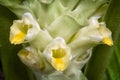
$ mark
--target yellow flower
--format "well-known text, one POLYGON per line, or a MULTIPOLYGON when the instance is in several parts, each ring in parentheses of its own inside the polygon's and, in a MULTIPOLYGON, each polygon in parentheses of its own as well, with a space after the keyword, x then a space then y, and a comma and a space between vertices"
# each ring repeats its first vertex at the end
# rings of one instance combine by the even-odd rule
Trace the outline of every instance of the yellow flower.
POLYGON ((10 38, 10 42, 13 44, 17 44, 24 43, 24 42, 32 40, 38 32, 39 32, 40 28, 38 24, 30 13, 25 13, 22 18, 22 20, 16 20, 14 21, 12 27, 11 25, 10 38))
POLYGON ((43 53, 46 58, 57 71, 62 71, 66 69, 69 64, 71 56, 70 58, 71 55, 69 54, 71 54, 70 51, 71 53, 70 49, 66 44, 63 38, 59 37, 56 38, 52 41, 54 42, 52 42, 48 45, 43 53))
POLYGON ((113 44, 112 38, 111 35, 112 33, 111 32, 106 26, 104 22, 102 22, 102 24, 101 22, 99 26, 100 26, 98 29, 100 33, 103 37, 102 42, 110 46, 114 45, 113 44))
POLYGON ((102 43, 101 42, 110 46, 114 45, 113 44, 113 42, 111 36, 111 31, 106 27, 105 23, 101 22, 101 23, 98 22, 98 18, 100 17, 92 17, 90 20, 89 25, 82 28, 77 32, 69 44, 69 45, 71 48, 71 49, 73 56, 77 57, 75 56, 78 56, 79 58, 80 55, 85 53, 86 51, 87 50, 91 48, 92 48, 98 44, 102 43))

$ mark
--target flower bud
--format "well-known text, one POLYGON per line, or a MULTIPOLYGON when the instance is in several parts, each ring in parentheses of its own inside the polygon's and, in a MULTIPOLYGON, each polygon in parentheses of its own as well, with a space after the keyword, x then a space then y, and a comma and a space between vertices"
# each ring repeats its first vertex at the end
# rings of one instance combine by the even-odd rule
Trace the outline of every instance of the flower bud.
POLYGON ((19 51, 18 55, 22 62, 26 65, 33 70, 40 70, 44 69, 45 65, 42 57, 40 52, 38 52, 32 48, 30 47, 26 47, 26 48, 19 51))

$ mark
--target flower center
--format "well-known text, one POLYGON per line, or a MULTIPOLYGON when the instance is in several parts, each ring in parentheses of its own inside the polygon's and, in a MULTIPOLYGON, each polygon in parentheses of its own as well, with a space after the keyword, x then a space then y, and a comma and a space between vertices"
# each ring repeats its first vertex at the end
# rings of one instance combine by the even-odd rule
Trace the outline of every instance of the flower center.
POLYGON ((55 58, 60 58, 64 57, 66 53, 64 49, 62 48, 58 48, 60 49, 53 49, 52 52, 52 56, 55 58))
POLYGON ((69 59, 68 55, 66 55, 66 51, 62 48, 58 48, 60 49, 53 49, 52 52, 52 64, 55 69, 59 71, 63 71, 67 66, 69 59))
MULTIPOLYGON (((29 29, 29 28, 32 28, 32 25, 31 24, 27 25, 27 24, 22 25, 20 27, 16 28, 14 27, 12 28, 13 32, 12 33, 14 34, 11 37, 10 41, 11 41, 11 43, 13 43, 13 44, 19 44, 22 43, 25 40, 26 36, 29 29), (14 31, 16 31, 16 33, 14 33, 14 31)), ((18 26, 19 26, 19 25, 18 26)))
POLYGON ((14 36, 11 40, 11 43, 18 44, 23 41, 26 35, 24 32, 20 32, 14 36))

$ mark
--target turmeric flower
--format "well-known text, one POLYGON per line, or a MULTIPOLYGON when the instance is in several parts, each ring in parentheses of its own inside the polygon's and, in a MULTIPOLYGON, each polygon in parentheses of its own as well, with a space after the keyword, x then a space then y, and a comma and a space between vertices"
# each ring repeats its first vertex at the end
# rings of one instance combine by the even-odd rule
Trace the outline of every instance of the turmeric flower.
POLYGON ((12 27, 11 25, 10 38, 10 42, 13 44, 18 44, 23 43, 27 41, 31 41, 33 38, 34 40, 34 38, 38 33, 40 29, 39 24, 38 24, 30 13, 25 13, 22 18, 21 20, 16 20, 14 21, 12 27))
POLYGON ((61 71, 65 70, 69 64, 71 56, 71 50, 70 49, 66 44, 63 38, 59 37, 58 37, 55 39, 48 45, 43 53, 46 58, 56 70, 61 71))

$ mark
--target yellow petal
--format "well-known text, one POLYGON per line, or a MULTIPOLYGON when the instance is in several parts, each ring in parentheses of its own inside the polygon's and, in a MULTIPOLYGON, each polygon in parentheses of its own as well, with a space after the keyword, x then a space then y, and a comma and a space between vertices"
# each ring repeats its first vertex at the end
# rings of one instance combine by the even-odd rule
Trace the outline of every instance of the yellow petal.
POLYGON ((26 34, 22 32, 19 32, 19 33, 12 37, 11 36, 10 42, 11 40, 11 43, 15 44, 19 44, 23 42, 25 38, 26 34))
POLYGON ((52 51, 52 62, 51 60, 52 64, 52 65, 56 70, 61 71, 65 70, 68 64, 69 60, 69 58, 64 49, 60 48, 59 49, 53 50, 52 51))
POLYGON ((104 38, 103 38, 102 42, 103 42, 108 45, 111 46, 113 45, 113 43, 112 39, 106 37, 104 38))

